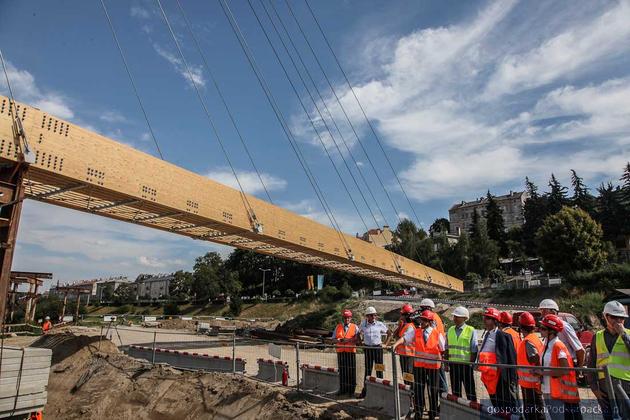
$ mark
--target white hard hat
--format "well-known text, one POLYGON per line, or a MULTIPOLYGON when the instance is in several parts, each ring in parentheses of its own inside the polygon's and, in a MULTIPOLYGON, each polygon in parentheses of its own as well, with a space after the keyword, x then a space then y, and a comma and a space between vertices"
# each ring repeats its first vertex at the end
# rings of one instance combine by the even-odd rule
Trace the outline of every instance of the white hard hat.
POLYGON ((550 309, 554 310, 559 311, 559 308, 557 303, 552 299, 545 299, 541 301, 539 305, 539 309, 550 309))
POLYGON ((426 307, 435 308, 435 304, 432 299, 425 298, 420 302, 420 306, 422 307, 426 307))
POLYGON ((46 320, 50 320, 50 316, 46 316, 45 319, 46 320))
POLYGON ((620 302, 616 301, 611 301, 607 303, 606 302, 603 312, 603 314, 607 314, 618 317, 623 317, 627 319, 628 315, 625 308, 620 302))
POLYGON ((460 317, 464 318, 468 320, 469 318, 469 310, 462 306, 457 306, 459 307, 456 307, 452 314, 453 316, 460 317))
POLYGON ((375 308, 370 306, 369 308, 368 306, 365 312, 365 315, 370 315, 377 314, 377 312, 375 308))

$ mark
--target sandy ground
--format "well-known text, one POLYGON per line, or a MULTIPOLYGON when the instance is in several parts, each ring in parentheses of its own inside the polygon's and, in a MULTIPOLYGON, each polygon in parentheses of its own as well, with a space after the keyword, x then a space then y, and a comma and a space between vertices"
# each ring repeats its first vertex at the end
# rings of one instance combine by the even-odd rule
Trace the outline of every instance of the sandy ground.
POLYGON ((316 403, 304 400, 304 395, 298 395, 292 390, 255 381, 241 375, 214 373, 183 372, 161 365, 152 366, 146 362, 130 358, 120 353, 114 344, 106 340, 99 341, 98 337, 78 336, 69 333, 44 338, 38 345, 53 348, 53 364, 49 382, 49 401, 44 412, 47 419, 150 419, 154 420, 219 419, 256 419, 272 417, 276 419, 320 418, 333 419, 367 418, 364 412, 352 407, 328 403, 316 403))

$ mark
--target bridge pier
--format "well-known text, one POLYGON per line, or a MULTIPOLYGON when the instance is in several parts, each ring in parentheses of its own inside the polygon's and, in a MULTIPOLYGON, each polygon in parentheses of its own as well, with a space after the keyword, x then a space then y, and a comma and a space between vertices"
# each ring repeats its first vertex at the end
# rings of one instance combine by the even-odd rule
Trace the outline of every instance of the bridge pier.
POLYGON ((11 268, 24 196, 24 185, 23 181, 28 165, 22 162, 1 161, 0 164, 0 333, 4 328, 8 295, 11 279, 11 268))

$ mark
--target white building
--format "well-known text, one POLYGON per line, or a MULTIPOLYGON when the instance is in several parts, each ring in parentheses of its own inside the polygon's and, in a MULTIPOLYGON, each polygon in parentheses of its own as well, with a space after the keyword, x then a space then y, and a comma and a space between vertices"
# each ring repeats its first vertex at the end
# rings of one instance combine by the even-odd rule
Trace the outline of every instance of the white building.
MULTIPOLYGON (((486 217, 487 197, 482 197, 477 200, 468 202, 463 201, 452 206, 449 210, 450 233, 458 236, 463 232, 468 232, 473 220, 475 209, 481 219, 486 217)), ((509 194, 494 197, 497 204, 503 213, 504 224, 506 231, 513 227, 524 225, 524 205, 529 196, 527 192, 516 192, 510 191, 509 194)))

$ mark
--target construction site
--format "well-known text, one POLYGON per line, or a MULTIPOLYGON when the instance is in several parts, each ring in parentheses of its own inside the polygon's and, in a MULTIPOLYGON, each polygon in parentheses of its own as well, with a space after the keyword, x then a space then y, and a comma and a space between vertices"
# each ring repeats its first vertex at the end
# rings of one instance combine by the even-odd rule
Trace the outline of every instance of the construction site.
MULTIPOLYGON (((268 0, 199 2, 137 0, 127 4, 97 0, 90 2, 0 2, 0 418, 17 419, 327 419, 630 419, 630 165, 625 121, 630 119, 608 95, 611 86, 628 96, 624 69, 630 7, 626 0, 599 10, 539 5, 534 16, 516 2, 468 5, 457 12, 435 2, 426 5, 268 0), (566 86, 556 68, 570 69, 568 38, 578 45, 601 45, 602 55, 593 59, 611 79, 579 73, 566 86), (582 142, 595 134, 614 142, 591 151, 570 145, 555 160, 545 143, 567 145, 574 135, 582 142), (534 24, 504 29, 525 16, 533 22, 551 14, 562 16, 548 24, 557 34, 533 26, 536 39, 517 45, 534 24), (526 171, 551 173, 548 192, 540 191, 526 171), (43 85, 72 87, 85 96, 76 100, 43 85), (572 198, 554 172, 571 170, 572 198), (15 40, 15 22, 26 20, 33 32, 15 40), (588 30, 560 26, 578 15, 588 30), (598 83, 600 97, 572 107, 566 105, 591 96, 598 83), (481 197, 450 206, 457 194, 481 197), (525 69, 538 67, 538 79, 525 80, 525 69), (581 169, 597 190, 592 193, 579 175, 581 169), (615 34, 590 39, 602 26, 615 34), (589 120, 585 135, 571 132, 589 120), (490 187, 511 192, 494 197, 490 187), (512 191, 525 178, 526 191, 512 191), (600 105, 615 118, 597 114, 600 105), (36 79, 27 69, 41 67, 36 79)), ((584 69, 595 64, 576 56, 584 69)))

